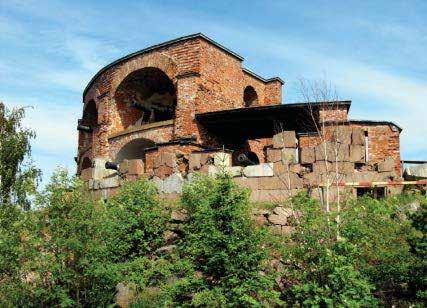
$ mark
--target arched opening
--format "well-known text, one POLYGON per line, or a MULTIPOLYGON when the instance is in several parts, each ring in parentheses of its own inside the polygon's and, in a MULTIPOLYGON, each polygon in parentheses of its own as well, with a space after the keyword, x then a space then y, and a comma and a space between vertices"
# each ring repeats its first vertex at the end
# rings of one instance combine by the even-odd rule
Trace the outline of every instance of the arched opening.
POLYGON ((83 111, 83 115, 81 120, 79 120, 78 131, 79 129, 79 145, 82 147, 87 147, 92 145, 93 139, 93 132, 96 128, 98 123, 98 114, 95 101, 91 99, 86 105, 83 111))
POLYGON ((123 160, 140 159, 144 160, 145 158, 145 150, 146 148, 155 146, 155 144, 152 140, 140 138, 139 139, 135 139, 127 143, 120 149, 115 158, 115 162, 120 164, 123 160))
POLYGON ((88 126, 90 126, 92 129, 97 125, 98 121, 98 112, 96 106, 96 104, 94 100, 90 100, 87 104, 84 110, 81 124, 88 126))
POLYGON ((244 93, 243 97, 244 101, 246 107, 249 107, 258 105, 258 96, 255 90, 252 86, 248 86, 244 89, 244 93))
POLYGON ((92 162, 90 158, 89 157, 85 157, 82 162, 81 166, 81 170, 86 170, 84 169, 92 168, 92 162))
POLYGON ((162 70, 152 67, 147 67, 131 73, 121 82, 116 91, 115 96, 118 112, 121 118, 122 123, 124 130, 130 126, 137 125, 173 119, 175 114, 176 98, 176 91, 172 81, 162 70))

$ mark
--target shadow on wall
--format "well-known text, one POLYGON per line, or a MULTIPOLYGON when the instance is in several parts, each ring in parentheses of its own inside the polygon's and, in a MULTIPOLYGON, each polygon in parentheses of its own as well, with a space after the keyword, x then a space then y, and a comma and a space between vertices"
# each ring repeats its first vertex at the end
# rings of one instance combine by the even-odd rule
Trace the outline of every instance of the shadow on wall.
POLYGON ((245 107, 257 106, 258 104, 258 96, 255 90, 252 86, 248 86, 244 89, 244 93, 243 97, 245 105, 245 107))
POLYGON ((135 139, 127 143, 120 149, 115 158, 115 163, 121 164, 120 163, 124 161, 122 160, 128 159, 126 160, 139 159, 145 161, 145 149, 151 147, 155 146, 155 144, 152 140, 141 138, 138 139, 135 139))
POLYGON ((93 140, 94 131, 97 127, 98 123, 98 112, 96 106, 95 100, 90 100, 84 108, 83 115, 81 120, 79 120, 78 127, 80 138, 79 137, 80 142, 79 146, 84 147, 92 146, 93 140))

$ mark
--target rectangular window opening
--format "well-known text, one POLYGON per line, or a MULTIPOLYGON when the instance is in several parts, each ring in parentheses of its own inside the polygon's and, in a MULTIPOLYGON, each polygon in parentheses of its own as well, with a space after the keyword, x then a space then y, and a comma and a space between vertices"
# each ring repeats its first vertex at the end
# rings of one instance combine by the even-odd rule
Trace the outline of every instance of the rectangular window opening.
POLYGON ((357 187, 356 190, 356 195, 357 197, 368 196, 375 199, 380 199, 386 197, 386 187, 357 187))
POLYGON ((369 140, 368 131, 365 131, 365 162, 367 163, 369 160, 369 140))

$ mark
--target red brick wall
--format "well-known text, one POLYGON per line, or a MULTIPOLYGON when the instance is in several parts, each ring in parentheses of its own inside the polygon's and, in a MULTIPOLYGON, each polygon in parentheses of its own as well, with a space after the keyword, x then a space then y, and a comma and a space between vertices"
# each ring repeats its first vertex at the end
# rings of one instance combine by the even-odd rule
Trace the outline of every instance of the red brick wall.
POLYGON ((109 155, 110 159, 114 159, 122 147, 129 142, 133 140, 141 138, 150 140, 157 143, 166 142, 171 141, 173 134, 173 125, 166 125, 158 127, 151 128, 112 138, 109 139, 109 155))
POLYGON ((280 81, 275 80, 267 83, 265 87, 265 96, 264 105, 270 105, 281 104, 282 100, 282 85, 280 81))
POLYGON ((356 124, 352 124, 351 127, 360 127, 363 129, 368 131, 369 145, 368 144, 369 158, 369 163, 374 164, 382 160, 387 157, 393 157, 395 164, 395 171, 399 176, 401 171, 400 160, 400 133, 396 128, 393 132, 392 126, 383 124, 367 125, 356 124))
POLYGON ((299 143, 299 147, 313 147, 317 146, 320 142, 321 139, 316 135, 302 135, 298 137, 299 143))
MULTIPOLYGON (((85 94, 84 102, 95 100, 98 112, 98 127, 94 128, 91 153, 92 157, 107 157, 112 158, 126 142, 136 138, 140 138, 142 133, 136 133, 118 138, 109 139, 110 135, 123 131, 135 122, 141 115, 137 109, 131 108, 116 94, 116 90, 124 79, 133 72, 146 67, 155 67, 160 69, 170 78, 176 90, 177 100, 173 130, 165 133, 160 129, 154 130, 161 135, 149 137, 155 140, 167 141, 181 137, 195 136, 197 141, 213 147, 221 146, 222 142, 216 136, 212 136, 201 127, 195 120, 196 113, 244 107, 243 93, 246 86, 252 86, 258 94, 258 105, 281 104, 281 94, 282 86, 278 80, 266 83, 250 74, 243 71, 239 59, 201 38, 195 38, 185 41, 181 41, 131 58, 109 68, 97 77, 85 94)), ((262 140, 251 143, 250 147, 256 152, 262 162, 264 158, 263 149, 267 142, 262 140)), ((80 151, 87 147, 84 137, 80 132, 79 145, 80 151)))
POLYGON ((335 106, 331 106, 320 107, 319 110, 319 116, 321 120, 328 121, 347 120, 347 116, 348 112, 346 106, 335 106))
POLYGON ((241 69, 241 62, 236 58, 231 56, 220 49, 206 42, 202 42, 201 65, 201 83, 199 89, 199 103, 196 108, 197 113, 244 107, 243 98, 243 73, 241 69))

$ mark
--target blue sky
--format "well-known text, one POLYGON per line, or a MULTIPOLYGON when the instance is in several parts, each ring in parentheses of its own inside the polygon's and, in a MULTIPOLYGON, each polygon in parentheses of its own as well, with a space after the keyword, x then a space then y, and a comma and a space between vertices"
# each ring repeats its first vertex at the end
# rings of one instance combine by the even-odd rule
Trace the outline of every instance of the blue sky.
POLYGON ((55 167, 59 165, 75 170, 74 157, 76 153, 77 135, 76 124, 82 110, 82 92, 86 84, 98 70, 119 57, 154 44, 192 33, 201 32, 246 58, 242 65, 266 77, 279 76, 286 81, 284 88, 284 104, 300 100, 297 86, 299 78, 324 79, 334 84, 340 98, 353 100, 350 118, 394 121, 402 127, 401 142, 402 159, 427 159, 427 1, 180 1, 25 1, 3 0, 0 4, 0 100, 11 106, 31 106, 25 123, 36 130, 37 138, 33 143, 33 157, 44 173, 44 179, 48 178, 55 167))

